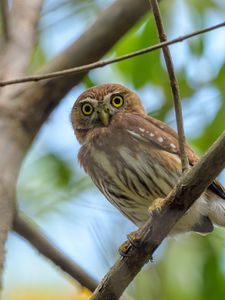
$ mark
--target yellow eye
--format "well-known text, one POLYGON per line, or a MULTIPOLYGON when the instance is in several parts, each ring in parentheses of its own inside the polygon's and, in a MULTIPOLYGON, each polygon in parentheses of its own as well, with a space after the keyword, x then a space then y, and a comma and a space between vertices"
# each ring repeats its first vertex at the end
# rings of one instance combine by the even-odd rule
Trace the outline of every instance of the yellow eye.
POLYGON ((122 96, 120 95, 115 95, 114 96, 113 95, 111 99, 111 103, 114 107, 118 108, 120 107, 124 104, 124 100, 122 96))
POLYGON ((82 111, 84 115, 88 116, 92 114, 94 110, 93 106, 91 105, 93 104, 88 103, 84 103, 81 108, 82 111))

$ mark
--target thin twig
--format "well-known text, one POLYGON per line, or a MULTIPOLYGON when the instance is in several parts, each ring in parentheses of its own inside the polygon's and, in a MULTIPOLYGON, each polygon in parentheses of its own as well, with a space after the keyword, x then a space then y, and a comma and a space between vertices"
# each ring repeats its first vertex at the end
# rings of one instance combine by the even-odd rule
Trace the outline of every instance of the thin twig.
POLYGON ((185 173, 178 183, 167 197, 161 207, 160 211, 153 211, 150 218, 138 232, 139 242, 138 247, 130 246, 128 247, 127 256, 119 259, 105 276, 91 298, 91 300, 96 300, 107 299, 114 300, 118 299, 125 289, 134 278, 144 265, 152 256, 155 251, 177 222, 185 213, 190 207, 201 195, 215 178, 225 167, 225 161, 222 153, 225 153, 225 132, 224 132, 195 166, 185 173))
POLYGON ((42 233, 40 229, 35 225, 26 217, 20 214, 15 216, 13 227, 14 231, 24 238, 33 246, 43 255, 49 259, 82 285, 89 289, 90 291, 94 291, 97 286, 97 281, 93 279, 90 275, 74 262, 69 259, 69 258, 53 245, 53 243, 42 233))
POLYGON ((8 4, 7 0, 0 0, 0 7, 2 23, 2 30, 4 39, 6 42, 9 38, 9 34, 8 21, 8 4))
MULTIPOLYGON (((187 170, 189 166, 189 161, 185 149, 185 135, 183 122, 182 109, 178 81, 175 74, 173 63, 170 51, 168 46, 162 47, 162 49, 170 81, 175 109, 177 126, 179 146, 181 160, 182 168, 183 172, 187 170)), ((162 18, 157 0, 149 0, 155 20, 159 37, 161 43, 167 41, 167 37, 165 32, 162 18)))
POLYGON ((216 29, 225 26, 225 21, 216 25, 205 28, 176 38, 169 41, 167 41, 139 50, 123 55, 113 59, 103 60, 88 64, 76 67, 63 70, 45 74, 41 75, 34 75, 21 78, 4 81, 0 81, 0 87, 3 87, 7 85, 22 83, 27 82, 32 82, 52 78, 68 75, 71 75, 76 73, 80 73, 94 69, 103 67, 107 65, 128 59, 157 50, 166 46, 181 42, 190 38, 216 29))

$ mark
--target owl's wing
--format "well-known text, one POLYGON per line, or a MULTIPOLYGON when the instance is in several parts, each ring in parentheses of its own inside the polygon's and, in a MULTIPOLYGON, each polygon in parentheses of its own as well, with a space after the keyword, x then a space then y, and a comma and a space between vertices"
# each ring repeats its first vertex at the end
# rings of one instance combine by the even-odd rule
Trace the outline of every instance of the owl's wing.
MULTIPOLYGON (((151 117, 147 115, 143 116, 135 116, 133 120, 135 126, 132 126, 132 130, 138 135, 145 140, 150 142, 160 149, 174 154, 179 155, 179 149, 178 136, 176 132, 165 123, 151 117)), ((222 185, 218 180, 214 180, 214 182, 207 188, 220 197, 225 199, 225 189, 222 185)), ((186 152, 188 157, 189 163, 192 167, 199 159, 199 158, 191 148, 190 146, 186 144, 186 152)))

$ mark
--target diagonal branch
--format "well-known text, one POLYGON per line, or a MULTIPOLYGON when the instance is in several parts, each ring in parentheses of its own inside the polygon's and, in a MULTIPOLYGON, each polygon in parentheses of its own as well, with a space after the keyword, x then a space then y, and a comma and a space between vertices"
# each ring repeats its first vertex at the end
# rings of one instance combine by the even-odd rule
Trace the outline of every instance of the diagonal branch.
MULTIPOLYGON (((162 48, 164 57, 166 64, 167 69, 169 76, 172 92, 176 115, 177 126, 178 134, 178 138, 180 153, 182 168, 183 172, 187 170, 189 166, 189 163, 187 155, 185 149, 185 136, 183 122, 182 109, 178 81, 176 77, 173 65, 171 54, 168 46, 166 46, 162 48)), ((149 0, 153 13, 158 31, 160 41, 163 42, 167 41, 167 37, 165 32, 163 23, 159 8, 158 1, 156 0, 149 0)))
POLYGON ((176 223, 190 207, 194 202, 199 197, 215 178, 225 167, 225 162, 223 153, 225 153, 225 130, 224 132, 201 159, 192 169, 185 173, 178 183, 167 197, 161 208, 160 212, 153 212, 149 219, 139 231, 140 241, 140 247, 136 248, 130 246, 126 257, 120 258, 105 276, 93 295, 92 300, 109 299, 114 300, 118 299, 125 289, 149 259, 151 259, 152 255, 176 223))
POLYGON ((141 55, 155 51, 164 47, 178 43, 196 36, 225 26, 225 22, 223 22, 212 26, 181 36, 171 40, 162 42, 158 44, 129 53, 112 59, 97 61, 92 63, 79 66, 63 70, 44 74, 27 76, 22 78, 6 80, 7 81, 0 81, 0 87, 3 87, 9 85, 23 83, 28 82, 32 82, 32 81, 36 82, 47 79, 71 75, 103 67, 107 65, 119 62, 128 59, 141 55))
MULTIPOLYGON (((98 284, 96 280, 94 279, 78 265, 74 262, 69 259, 66 255, 53 245, 53 244, 41 231, 28 217, 20 213, 15 216, 13 227, 14 231, 27 241, 43 255, 58 266, 61 270, 65 272, 83 286, 87 288, 92 292, 96 289, 98 284)), ((132 300, 132 298, 127 295, 123 295, 120 300, 132 300)))
POLYGON ((30 220, 26 217, 20 214, 15 216, 13 227, 16 233, 17 233, 24 238, 33 246, 43 255, 48 258, 54 263, 62 270, 68 274, 82 285, 89 289, 90 291, 94 291, 97 286, 97 281, 96 281, 80 267, 74 262, 69 259, 68 257, 55 247, 52 243, 37 227, 37 226, 32 224, 30 220))

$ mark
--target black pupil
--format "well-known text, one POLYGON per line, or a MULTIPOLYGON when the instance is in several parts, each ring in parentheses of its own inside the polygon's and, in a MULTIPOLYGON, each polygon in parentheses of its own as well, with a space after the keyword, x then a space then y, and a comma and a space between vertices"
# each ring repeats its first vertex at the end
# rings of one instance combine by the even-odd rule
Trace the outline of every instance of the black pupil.
POLYGON ((91 110, 91 106, 90 105, 86 105, 84 108, 85 112, 89 113, 91 110))
POLYGON ((120 105, 121 99, 118 97, 117 97, 114 99, 114 103, 118 105, 119 103, 120 105))

